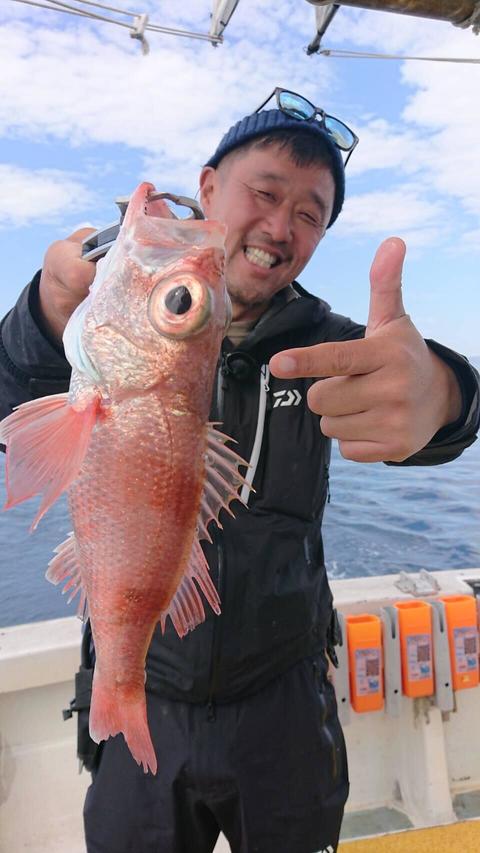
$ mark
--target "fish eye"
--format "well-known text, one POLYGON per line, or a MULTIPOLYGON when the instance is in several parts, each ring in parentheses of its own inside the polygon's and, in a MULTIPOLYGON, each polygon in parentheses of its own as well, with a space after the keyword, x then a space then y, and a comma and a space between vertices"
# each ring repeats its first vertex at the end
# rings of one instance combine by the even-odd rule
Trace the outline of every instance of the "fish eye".
POLYGON ((192 297, 188 288, 184 285, 179 285, 171 289, 165 297, 165 306, 172 314, 179 315, 185 314, 192 307, 192 297))
POLYGON ((175 274, 161 281, 155 286, 150 295, 148 305, 148 313, 150 321, 156 330, 167 337, 183 338, 198 332, 204 327, 212 312, 212 296, 207 283, 191 272, 185 272, 180 274, 175 274))

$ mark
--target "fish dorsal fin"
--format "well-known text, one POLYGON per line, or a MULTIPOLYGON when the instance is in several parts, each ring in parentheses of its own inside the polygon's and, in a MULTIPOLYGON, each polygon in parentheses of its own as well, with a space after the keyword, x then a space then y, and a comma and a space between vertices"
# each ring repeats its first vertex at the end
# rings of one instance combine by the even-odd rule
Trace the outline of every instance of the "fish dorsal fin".
POLYGON ((77 559, 76 548, 76 541, 73 531, 68 536, 66 540, 59 545, 54 550, 55 555, 49 563, 47 571, 45 576, 47 580, 56 585, 66 580, 62 594, 70 593, 66 603, 69 604, 78 593, 80 593, 80 597, 77 609, 77 614, 84 622, 87 617, 87 607, 86 594, 82 581, 80 567, 77 559))
POLYGON ((209 422, 207 436, 207 447, 205 456, 206 466, 204 490, 202 496, 198 524, 198 539, 206 539, 211 542, 211 538, 207 528, 210 521, 215 520, 220 528, 219 515, 222 508, 226 510, 230 515, 234 515, 229 505, 232 500, 239 500, 246 505, 237 492, 240 486, 246 485, 246 481, 238 471, 241 466, 248 468, 248 463, 234 451, 226 446, 226 442, 234 440, 216 429, 217 424, 209 422))
POLYGON ((41 518, 60 495, 75 479, 85 456, 98 411, 100 399, 98 394, 94 392, 81 410, 69 404, 68 393, 48 396, 22 404, 0 424, 0 441, 7 446, 6 475, 7 499, 3 509, 8 509, 37 494, 42 494, 42 501, 31 528, 35 528, 41 518))
POLYGON ((160 620, 162 632, 165 631, 166 619, 169 615, 179 637, 183 637, 187 632, 192 630, 205 619, 205 612, 203 602, 198 590, 197 585, 216 614, 220 614, 220 601, 216 590, 209 573, 209 567, 197 537, 194 538, 188 564, 182 579, 167 609, 162 615, 160 620))

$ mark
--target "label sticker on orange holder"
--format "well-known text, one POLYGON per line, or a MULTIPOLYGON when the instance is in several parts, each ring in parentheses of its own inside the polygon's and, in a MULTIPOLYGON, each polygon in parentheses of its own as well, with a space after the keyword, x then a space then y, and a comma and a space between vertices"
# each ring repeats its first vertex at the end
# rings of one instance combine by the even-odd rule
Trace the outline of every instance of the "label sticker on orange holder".
POLYGON ((475 628, 470 626, 455 628, 453 631, 457 672, 462 673, 477 669, 478 664, 477 633, 475 628))
POLYGON ((380 686, 380 678, 381 656, 380 649, 376 648, 367 648, 365 649, 358 649, 355 651, 356 665, 356 686, 358 695, 366 695, 379 692, 380 686))
POLYGON ((419 681, 432 676, 432 649, 431 636, 427 634, 411 635, 407 637, 408 678, 412 681, 419 681))

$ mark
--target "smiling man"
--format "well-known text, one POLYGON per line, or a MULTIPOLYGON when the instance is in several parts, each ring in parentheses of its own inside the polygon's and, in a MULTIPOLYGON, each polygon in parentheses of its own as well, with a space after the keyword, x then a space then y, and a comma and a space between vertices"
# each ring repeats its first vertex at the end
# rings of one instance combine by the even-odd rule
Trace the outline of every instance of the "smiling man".
POLYGON ((330 166, 320 160, 315 140, 305 140, 305 133, 299 132, 297 147, 304 151, 305 165, 295 165, 288 147, 292 141, 292 133, 283 131, 280 140, 274 141, 275 151, 271 149, 271 141, 235 149, 223 158, 216 169, 209 165, 203 169, 200 181, 202 203, 207 216, 228 222, 226 245, 228 287, 234 310, 234 319, 255 320, 261 315, 273 296, 292 282, 306 265, 324 235, 332 213, 335 195, 335 185, 330 166), (266 219, 270 226, 265 229, 266 219))
MULTIPOLYGON (((94 776, 84 805, 87 853, 211 853, 222 830, 235 853, 335 853, 348 789, 347 759, 332 686, 326 674, 334 640, 332 600, 324 564, 321 527, 328 486, 331 437, 338 438, 342 454, 359 462, 382 461, 400 464, 436 464, 454 459, 474 441, 480 418, 478 377, 465 359, 433 341, 425 342, 405 312, 401 297, 401 276, 405 247, 399 238, 389 238, 379 248, 371 269, 369 321, 366 327, 334 313, 325 302, 307 293, 296 280, 340 212, 344 198, 344 164, 359 141, 347 126, 294 93, 276 89, 276 106, 247 115, 229 130, 200 174, 201 203, 207 216, 226 223, 226 279, 233 306, 233 321, 222 347, 211 415, 238 442, 237 451, 251 463, 245 475, 255 492, 242 494, 249 506, 235 505, 236 519, 225 516, 204 550, 223 605, 220 617, 208 610, 205 622, 180 641, 172 627, 154 634, 147 661, 147 695, 149 723, 160 769, 155 777, 135 765, 121 735, 95 748, 81 729, 80 752, 94 776)), ((82 231, 48 249, 42 274, 37 274, 3 323, 0 362, 3 414, 26 399, 65 390, 70 372, 60 343, 64 325, 94 279, 94 264, 81 259, 82 231)), ((95 659, 86 631, 84 679, 95 659)))

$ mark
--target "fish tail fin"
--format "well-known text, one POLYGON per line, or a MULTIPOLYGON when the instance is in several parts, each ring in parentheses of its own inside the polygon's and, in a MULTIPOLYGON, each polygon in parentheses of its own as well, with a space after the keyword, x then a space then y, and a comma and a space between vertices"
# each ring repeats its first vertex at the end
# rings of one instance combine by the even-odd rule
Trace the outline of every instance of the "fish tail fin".
POLYGON ((42 494, 42 502, 32 525, 32 529, 36 527, 40 519, 59 496, 74 480, 83 461, 97 414, 100 399, 96 393, 82 410, 75 409, 70 403, 67 393, 38 399, 22 404, 0 424, 0 441, 5 443, 7 448, 6 475, 7 500, 3 509, 8 509, 37 494, 42 494))
POLYGON ((142 765, 145 773, 149 770, 155 775, 157 771, 157 761, 147 722, 146 699, 144 691, 138 691, 135 702, 130 695, 127 700, 120 698, 119 693, 111 690, 97 677, 99 673, 95 672, 89 721, 90 735, 93 740, 98 743, 122 732, 127 745, 137 764, 142 765))

